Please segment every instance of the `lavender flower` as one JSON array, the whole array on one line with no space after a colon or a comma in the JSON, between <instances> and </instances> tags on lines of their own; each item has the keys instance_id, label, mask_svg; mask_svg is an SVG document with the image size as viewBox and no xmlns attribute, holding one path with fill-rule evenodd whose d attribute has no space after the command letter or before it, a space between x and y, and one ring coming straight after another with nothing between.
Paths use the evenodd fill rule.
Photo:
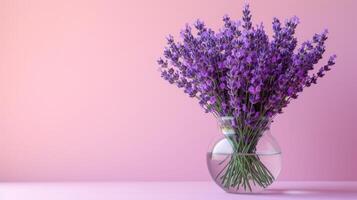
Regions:
<instances>
[{"instance_id":1,"label":"lavender flower","mask_svg":"<svg viewBox=\"0 0 357 200\"><path fill-rule=\"evenodd\" d=\"M188 24L181 32L182 42L176 42L172 36L167 37L167 46L164 51L164 57L157 60L161 70L161 76L170 83L180 88L191 97L198 98L201 106L208 112L212 112L219 116L233 116L236 120L239 129L243 129L247 126L254 128L263 120L271 119L290 103L291 99L296 99L303 89L317 83L317 79L323 78L335 63L336 55L331 56L327 64L323 66L315 73L311 73L315 66L322 57L325 50L325 42L327 38L327 31L314 35L311 41L306 41L297 49L297 40L294 36L295 30L299 22L298 18L294 17L288 20L283 25L277 18L273 18L273 37L270 41L262 25L256 26L252 25L250 9L247 4L243 10L243 16L242 21L234 21L227 15L223 17L224 26L216 33L205 25L203 21L198 20L194 23L195 35Z\"/></svg>"}]
</instances>

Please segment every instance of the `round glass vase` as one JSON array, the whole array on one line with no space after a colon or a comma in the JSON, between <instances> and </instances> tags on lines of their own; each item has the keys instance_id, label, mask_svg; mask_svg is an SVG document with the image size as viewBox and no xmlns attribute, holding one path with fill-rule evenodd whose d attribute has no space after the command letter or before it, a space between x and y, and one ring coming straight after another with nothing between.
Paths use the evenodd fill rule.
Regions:
<instances>
[{"instance_id":1,"label":"round glass vase","mask_svg":"<svg viewBox=\"0 0 357 200\"><path fill-rule=\"evenodd\" d=\"M225 191L231 193L257 193L262 191L273 183L277 178L281 170L281 149L276 141L270 133L270 122L268 122L262 131L255 132L254 134L250 131L238 131L234 124L234 117L222 117L218 119L219 128L223 134L221 139L214 143L207 153L207 163L210 175L215 182Z\"/></svg>"}]
</instances>

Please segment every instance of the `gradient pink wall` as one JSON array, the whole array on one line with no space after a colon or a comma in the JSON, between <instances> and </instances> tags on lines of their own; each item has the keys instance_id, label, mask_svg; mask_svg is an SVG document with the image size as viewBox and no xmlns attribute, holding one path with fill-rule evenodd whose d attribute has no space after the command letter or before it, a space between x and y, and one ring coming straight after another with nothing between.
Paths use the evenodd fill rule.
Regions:
<instances>
[{"instance_id":1,"label":"gradient pink wall","mask_svg":"<svg viewBox=\"0 0 357 200\"><path fill-rule=\"evenodd\" d=\"M0 0L0 181L111 180L209 180L205 159L205 154L209 145L218 134L214 118L203 113L195 101L185 96L182 92L161 80L157 69L156 60L161 54L167 34L179 32L186 22L191 22L199 17L217 29L221 24L220 18L226 13L236 18L241 16L242 1L195 0L109 1L66 0L58 1L37 0L29 1ZM306 40L326 27L330 30L327 54L338 53L337 67L316 87L310 88L296 101L291 104L283 115L278 117L271 130L283 148L283 169L280 180L357 180L357 126L355 121L357 117L357 68L356 35L357 1L297 0L293 1L276 0L272 1L250 1L255 23L263 20L269 32L273 15L282 18L298 15L302 22L297 32L299 39Z\"/></svg>"}]
</instances>

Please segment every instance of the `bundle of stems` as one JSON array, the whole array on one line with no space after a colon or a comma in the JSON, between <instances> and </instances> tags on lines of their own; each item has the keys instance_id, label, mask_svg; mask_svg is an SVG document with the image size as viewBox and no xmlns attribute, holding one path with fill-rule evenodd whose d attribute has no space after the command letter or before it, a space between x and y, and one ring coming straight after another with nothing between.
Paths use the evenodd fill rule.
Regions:
<instances>
[{"instance_id":1,"label":"bundle of stems","mask_svg":"<svg viewBox=\"0 0 357 200\"><path fill-rule=\"evenodd\" d=\"M227 140L229 141L231 145L233 150L232 154L228 155L224 161L220 162L220 165L225 165L218 174L215 180L221 182L222 186L226 188L226 189L233 188L237 190L242 189L245 191L252 191L252 185L257 186L264 188L270 185L274 182L275 178L269 170L260 159L260 155L255 153L256 146L258 141L261 136L262 135L258 134L249 143L245 142L242 138L235 135L231 136L227 136Z\"/></svg>"}]
</instances>

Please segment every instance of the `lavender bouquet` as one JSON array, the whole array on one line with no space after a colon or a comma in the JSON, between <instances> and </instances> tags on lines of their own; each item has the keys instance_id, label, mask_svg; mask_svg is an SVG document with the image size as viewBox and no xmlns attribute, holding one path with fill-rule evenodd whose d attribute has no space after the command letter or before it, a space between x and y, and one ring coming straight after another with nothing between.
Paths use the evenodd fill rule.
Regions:
<instances>
[{"instance_id":1,"label":"lavender bouquet","mask_svg":"<svg viewBox=\"0 0 357 200\"><path fill-rule=\"evenodd\" d=\"M294 99L298 98L298 94L305 88L317 83L317 80L325 75L335 63L335 55L331 56L326 64L321 67L317 72L313 73L314 65L318 63L325 51L325 42L327 38L327 31L314 35L311 41L304 42L297 48L297 40L294 36L295 30L299 22L298 18L294 17L288 20L283 25L277 18L273 18L273 38L269 39L262 25L252 26L249 4L244 6L242 21L234 21L227 16L223 17L224 26L217 33L205 26L199 19L194 24L195 31L188 25L181 31L182 42L176 42L172 36L167 37L167 46L164 51L164 57L158 60L162 78L182 89L191 97L197 98L200 104L206 112L211 112L217 117L224 117L228 116L233 119L231 125L234 130L235 137L230 137L234 151L240 153L254 153L258 142L274 117L278 114ZM251 190L251 183L256 184L263 188L268 187L275 179L257 156L255 157L231 159L221 171L222 175L219 180L224 187L244 188L246 190Z\"/></svg>"}]
</instances>

